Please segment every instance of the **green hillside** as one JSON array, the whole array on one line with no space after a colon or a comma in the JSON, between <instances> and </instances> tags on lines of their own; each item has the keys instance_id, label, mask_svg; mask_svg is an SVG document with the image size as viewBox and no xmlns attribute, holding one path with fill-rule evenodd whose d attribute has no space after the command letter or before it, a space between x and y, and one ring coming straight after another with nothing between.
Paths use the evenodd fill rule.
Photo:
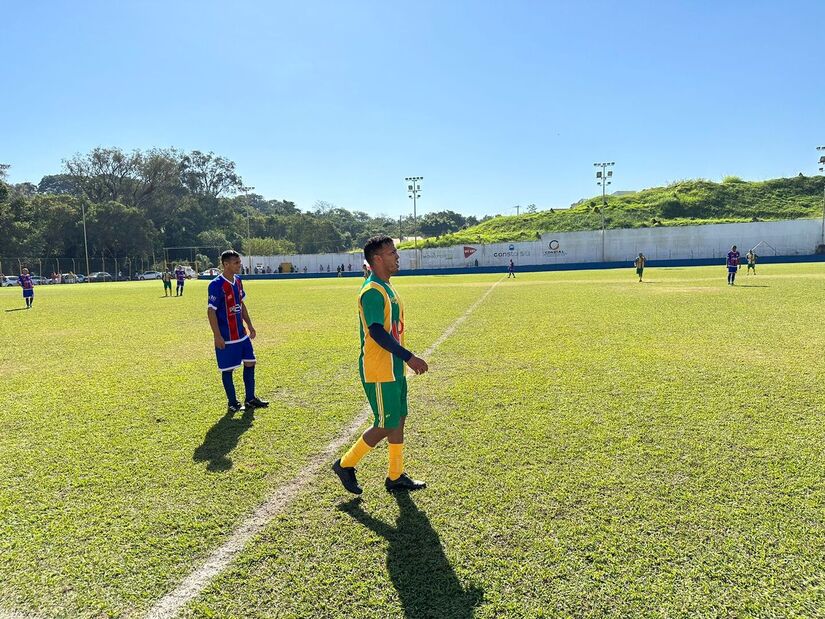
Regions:
<instances>
[{"instance_id":1,"label":"green hillside","mask_svg":"<svg viewBox=\"0 0 825 619\"><path fill-rule=\"evenodd\" d=\"M779 220L820 217L822 213L825 177L799 177L747 182L735 177L728 177L720 183L703 180L690 180L619 196L609 196L605 214L605 224L608 229ZM424 246L447 246L456 244L535 240L544 232L562 232L601 229L600 195L563 210L547 210L528 214L495 217L482 223L451 234L425 239ZM412 246L412 242L405 242L400 247L407 248Z\"/></svg>"}]
</instances>

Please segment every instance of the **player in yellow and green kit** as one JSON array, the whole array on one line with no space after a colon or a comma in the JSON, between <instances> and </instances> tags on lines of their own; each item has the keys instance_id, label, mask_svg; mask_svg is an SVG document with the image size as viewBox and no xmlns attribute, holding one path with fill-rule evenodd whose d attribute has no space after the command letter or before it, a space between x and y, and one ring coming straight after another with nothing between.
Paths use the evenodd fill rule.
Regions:
<instances>
[{"instance_id":1,"label":"player in yellow and green kit","mask_svg":"<svg viewBox=\"0 0 825 619\"><path fill-rule=\"evenodd\" d=\"M385 487L389 491L422 489L427 484L411 479L404 471L403 455L404 427L408 411L405 363L418 375L428 371L427 363L404 348L404 308L400 298L390 283L390 277L399 271L399 256L392 239L383 234L369 239L364 248L365 257L371 268L371 273L361 287L358 302L360 325L361 353L359 360L360 377L374 417L373 426L364 433L345 455L333 464L333 470L339 477L346 490L356 494L363 493L355 475L357 463L384 438L388 439L389 463Z\"/></svg>"}]
</instances>

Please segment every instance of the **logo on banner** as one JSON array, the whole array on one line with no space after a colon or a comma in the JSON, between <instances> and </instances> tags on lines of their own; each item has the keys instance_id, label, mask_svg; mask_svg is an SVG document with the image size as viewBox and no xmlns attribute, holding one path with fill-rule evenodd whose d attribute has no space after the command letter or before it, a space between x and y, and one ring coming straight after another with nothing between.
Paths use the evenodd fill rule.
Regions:
<instances>
[{"instance_id":1,"label":"logo on banner","mask_svg":"<svg viewBox=\"0 0 825 619\"><path fill-rule=\"evenodd\" d=\"M532 256L532 251L526 243L522 243L520 246L514 243L506 243L507 250L494 252L492 253L492 257L497 258L503 258L508 259L518 257L524 258Z\"/></svg>"},{"instance_id":2,"label":"logo on banner","mask_svg":"<svg viewBox=\"0 0 825 619\"><path fill-rule=\"evenodd\" d=\"M558 240L551 240L548 245L548 249L544 250L544 256L555 255L564 255L566 252L560 249L560 244Z\"/></svg>"},{"instance_id":3,"label":"logo on banner","mask_svg":"<svg viewBox=\"0 0 825 619\"><path fill-rule=\"evenodd\" d=\"M465 259L468 258L475 253L476 253L477 249L473 247L465 246L464 247L464 255Z\"/></svg>"}]
</instances>

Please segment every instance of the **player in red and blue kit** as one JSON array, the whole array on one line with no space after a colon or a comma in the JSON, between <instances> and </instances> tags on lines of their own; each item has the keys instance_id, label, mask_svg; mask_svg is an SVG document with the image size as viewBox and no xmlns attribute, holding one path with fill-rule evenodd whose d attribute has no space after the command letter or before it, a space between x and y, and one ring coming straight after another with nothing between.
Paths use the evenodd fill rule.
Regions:
<instances>
[{"instance_id":1,"label":"player in red and blue kit","mask_svg":"<svg viewBox=\"0 0 825 619\"><path fill-rule=\"evenodd\" d=\"M27 310L32 308L34 295L33 280L27 268L23 268L19 277L18 280L19 285L23 288L23 297L25 301Z\"/></svg>"},{"instance_id":2,"label":"player in red and blue kit","mask_svg":"<svg viewBox=\"0 0 825 619\"><path fill-rule=\"evenodd\" d=\"M235 250L226 250L221 255L222 274L211 281L208 287L208 320L213 333L218 367L221 372L223 385L228 399L228 413L234 413L245 409L238 401L233 380L233 371L243 366L243 380L245 388L245 407L251 409L268 407L269 403L256 397L254 372L256 361L251 340L257 336L243 300L246 296L241 279L237 276L241 270L241 257Z\"/></svg>"},{"instance_id":3,"label":"player in red and blue kit","mask_svg":"<svg viewBox=\"0 0 825 619\"><path fill-rule=\"evenodd\" d=\"M740 253L737 251L737 247L734 245L731 250L727 255L726 263L728 274L728 285L734 285L736 274L739 268Z\"/></svg>"},{"instance_id":4,"label":"player in red and blue kit","mask_svg":"<svg viewBox=\"0 0 825 619\"><path fill-rule=\"evenodd\" d=\"M182 266L178 265L175 270L175 274L177 282L176 291L176 296L183 296L183 292L186 275L185 271Z\"/></svg>"}]
</instances>

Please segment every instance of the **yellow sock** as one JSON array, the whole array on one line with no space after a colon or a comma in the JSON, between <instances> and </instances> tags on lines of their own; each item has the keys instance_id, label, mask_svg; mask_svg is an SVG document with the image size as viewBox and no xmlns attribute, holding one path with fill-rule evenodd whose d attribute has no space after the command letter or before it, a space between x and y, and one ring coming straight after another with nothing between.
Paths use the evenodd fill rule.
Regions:
<instances>
[{"instance_id":1,"label":"yellow sock","mask_svg":"<svg viewBox=\"0 0 825 619\"><path fill-rule=\"evenodd\" d=\"M403 443L396 444L392 443L388 443L389 453L388 475L389 479L394 481L400 477L404 470L403 457Z\"/></svg>"},{"instance_id":2,"label":"yellow sock","mask_svg":"<svg viewBox=\"0 0 825 619\"><path fill-rule=\"evenodd\" d=\"M372 448L364 440L362 436L357 441L341 459L341 466L347 468L356 466L358 463Z\"/></svg>"}]
</instances>

